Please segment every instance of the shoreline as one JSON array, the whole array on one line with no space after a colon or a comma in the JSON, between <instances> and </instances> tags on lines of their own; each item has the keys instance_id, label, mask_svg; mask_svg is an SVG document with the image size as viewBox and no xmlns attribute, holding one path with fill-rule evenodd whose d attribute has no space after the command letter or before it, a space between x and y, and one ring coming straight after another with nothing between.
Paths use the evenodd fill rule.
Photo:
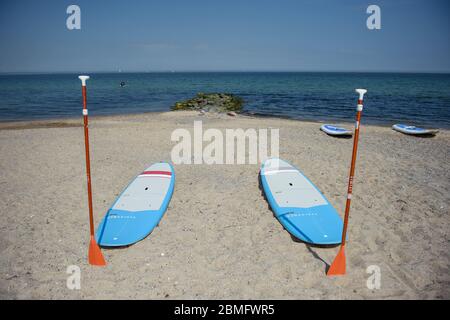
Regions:
<instances>
[{"instance_id":1,"label":"shoreline","mask_svg":"<svg viewBox=\"0 0 450 320\"><path fill-rule=\"evenodd\" d=\"M22 120L12 121L0 121L0 130L13 130L30 129L53 128L83 127L83 119L81 115L78 117L71 117L43 119ZM309 120L297 119L289 117L259 114L252 114L247 112L238 113L237 117L256 119L284 120L303 123L316 124L334 124L353 127L354 123L354 119L346 121L339 119L333 120L328 122L319 120ZM182 112L191 112L196 114L200 113L196 111L184 110L175 111L172 110L168 111L154 111L126 114L98 115L93 115L89 116L89 120L95 121L125 119L123 120L138 118L143 116L148 117L152 115L172 114ZM362 125L367 126L385 128L391 128L394 123L390 124L376 123L370 121L366 123L363 118ZM450 131L450 128L444 128L436 127L440 131ZM228 116L224 112L223 116L230 119L235 118ZM215 113L205 114L211 116L221 114ZM423 127L428 128L428 126Z\"/></svg>"}]
</instances>

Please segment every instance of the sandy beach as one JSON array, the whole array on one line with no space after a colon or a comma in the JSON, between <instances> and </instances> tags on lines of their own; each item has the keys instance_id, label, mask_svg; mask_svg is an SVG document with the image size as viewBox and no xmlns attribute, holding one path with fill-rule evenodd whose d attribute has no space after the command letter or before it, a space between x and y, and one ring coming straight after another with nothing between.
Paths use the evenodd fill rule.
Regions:
<instances>
[{"instance_id":1,"label":"sandy beach","mask_svg":"<svg viewBox=\"0 0 450 320\"><path fill-rule=\"evenodd\" d=\"M0 299L331 299L450 299L450 160L450 130L441 130L434 138L418 138L395 132L389 127L362 124L347 247L347 276L329 278L324 273L339 249L314 247L295 241L274 217L258 184L259 165L175 165L176 177L175 191L168 209L159 226L145 239L127 248L102 250L109 265L103 268L89 266L86 259L89 233L82 119L76 119L0 124ZM193 131L194 120L202 120L204 129L211 128L280 128L280 157L295 165L317 185L342 216L344 209L352 140L332 138L319 131L320 124L283 119L211 114L203 115L186 111L90 118L92 177L96 225L125 186L140 172L154 162L171 160L171 150L176 143L169 140L174 129L183 128ZM66 287L67 269L71 264L81 267L81 290L71 290ZM381 269L381 288L369 289L366 282L370 275L366 270L372 264Z\"/></svg>"}]
</instances>

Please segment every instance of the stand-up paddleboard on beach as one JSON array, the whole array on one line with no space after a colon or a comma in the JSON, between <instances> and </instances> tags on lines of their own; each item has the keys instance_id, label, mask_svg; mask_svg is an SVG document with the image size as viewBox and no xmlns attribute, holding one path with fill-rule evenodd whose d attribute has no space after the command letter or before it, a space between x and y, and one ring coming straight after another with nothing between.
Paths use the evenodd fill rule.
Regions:
<instances>
[{"instance_id":1,"label":"stand-up paddleboard on beach","mask_svg":"<svg viewBox=\"0 0 450 320\"><path fill-rule=\"evenodd\" d=\"M351 136L352 134L352 132L344 128L328 124L325 124L320 127L320 130L332 136Z\"/></svg>"},{"instance_id":2,"label":"stand-up paddleboard on beach","mask_svg":"<svg viewBox=\"0 0 450 320\"><path fill-rule=\"evenodd\" d=\"M120 195L109 210L99 226L97 230L96 236L98 244L102 246L109 247L123 246L130 245L145 238L159 223L163 215L167 208L174 190L175 174L172 166L168 163L161 162L152 165L134 179Z\"/></svg>"},{"instance_id":3,"label":"stand-up paddleboard on beach","mask_svg":"<svg viewBox=\"0 0 450 320\"><path fill-rule=\"evenodd\" d=\"M307 178L296 168L285 161L278 159L268 159L262 165L260 172L262 185L267 199L275 215L280 222L292 235L301 240L308 243L323 245L330 244L337 244L341 243L343 224L342 220L334 208L311 181Z\"/></svg>"},{"instance_id":4,"label":"stand-up paddleboard on beach","mask_svg":"<svg viewBox=\"0 0 450 320\"><path fill-rule=\"evenodd\" d=\"M402 133L412 135L432 135L436 134L439 130L426 129L414 126L403 124L396 124L391 127L395 130Z\"/></svg>"}]
</instances>

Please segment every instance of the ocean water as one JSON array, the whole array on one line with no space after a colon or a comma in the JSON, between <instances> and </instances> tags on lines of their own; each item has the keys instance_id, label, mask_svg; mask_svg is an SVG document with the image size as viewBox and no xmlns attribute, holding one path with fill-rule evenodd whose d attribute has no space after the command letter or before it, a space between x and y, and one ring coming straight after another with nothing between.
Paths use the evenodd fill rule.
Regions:
<instances>
[{"instance_id":1,"label":"ocean water","mask_svg":"<svg viewBox=\"0 0 450 320\"><path fill-rule=\"evenodd\" d=\"M225 92L240 95L244 100L244 111L251 114L295 118L293 119L333 122L337 121L353 121L357 96L353 89L360 87L369 89L365 99L363 122L390 125L401 122L427 127L450 128L450 74L349 73L310 73L306 72L280 73L267 73L263 72L247 73L229 72L175 73L104 73L90 74L91 78L88 82L88 103L90 115L126 114L157 111L167 111L177 101L192 97L198 92ZM0 75L0 121L10 121L40 119L49 119L81 116L81 83L75 74L31 74L29 75ZM121 80L126 83L126 87L120 87Z\"/></svg>"}]
</instances>

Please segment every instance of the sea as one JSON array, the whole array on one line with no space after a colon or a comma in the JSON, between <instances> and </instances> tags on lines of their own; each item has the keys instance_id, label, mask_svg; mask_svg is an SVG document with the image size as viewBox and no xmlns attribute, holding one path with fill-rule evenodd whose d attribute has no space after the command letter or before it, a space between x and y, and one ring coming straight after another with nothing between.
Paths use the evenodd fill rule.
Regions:
<instances>
[{"instance_id":1,"label":"sea","mask_svg":"<svg viewBox=\"0 0 450 320\"><path fill-rule=\"evenodd\" d=\"M354 88L364 88L368 90L364 101L363 122L371 124L390 125L397 123L404 123L418 126L438 128L450 128L450 74L380 73L272 72L181 72L133 73L118 72L114 73L90 73L91 80L87 81L89 116L169 111L175 102L193 97L199 92L207 93L218 92L230 93L240 96L244 101L243 112L251 115L289 118L301 120L325 122L349 122L354 120L357 95ZM0 121L15 121L69 118L81 116L81 83L77 74L60 73L56 74L0 74Z\"/></svg>"}]
</instances>

